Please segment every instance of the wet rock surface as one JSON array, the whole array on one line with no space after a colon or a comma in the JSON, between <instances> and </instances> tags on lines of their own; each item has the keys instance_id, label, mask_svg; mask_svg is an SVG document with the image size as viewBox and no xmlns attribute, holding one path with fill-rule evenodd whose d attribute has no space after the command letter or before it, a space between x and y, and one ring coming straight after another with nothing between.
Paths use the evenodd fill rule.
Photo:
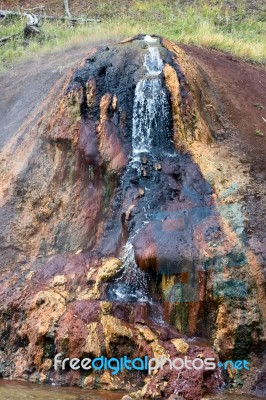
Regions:
<instances>
[{"instance_id":1,"label":"wet rock surface","mask_svg":"<svg viewBox=\"0 0 266 400\"><path fill-rule=\"evenodd\" d=\"M1 350L0 357L2 376L40 382L75 385L112 390L128 390L134 398L167 398L174 394L188 400L200 399L204 393L217 389L227 377L222 377L218 368L213 371L187 370L175 371L166 366L152 375L139 371L124 371L118 374L77 371L54 371L52 358L60 352L66 357L130 357L203 358L213 357L223 361L229 358L248 358L252 354L261 354L265 337L263 318L265 301L254 277L260 274L260 264L245 242L244 223L238 189L223 193L218 178L215 187L211 168L218 158L210 154L208 166L200 159L200 152L209 152L217 131L224 128L220 107L204 75L180 48L160 37L149 42L141 35L124 43L92 50L79 68L66 79L64 90L48 102L45 113L36 126L26 134L22 131L4 150L8 161L1 197L1 219L3 223L1 261ZM205 343L193 337L205 337L210 343ZM237 378L232 371L227 379L233 381ZM258 375L259 387L252 390L260 390L262 383ZM242 191L247 182L242 179Z\"/></svg>"}]
</instances>

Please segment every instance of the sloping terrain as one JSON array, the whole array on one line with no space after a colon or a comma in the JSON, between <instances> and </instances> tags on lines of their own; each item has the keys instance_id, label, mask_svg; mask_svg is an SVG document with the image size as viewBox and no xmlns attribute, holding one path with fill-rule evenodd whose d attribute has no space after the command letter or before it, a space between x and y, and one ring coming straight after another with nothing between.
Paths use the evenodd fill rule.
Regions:
<instances>
[{"instance_id":1,"label":"sloping terrain","mask_svg":"<svg viewBox=\"0 0 266 400\"><path fill-rule=\"evenodd\" d=\"M247 200L254 211L252 218L249 218L251 225L251 231L264 228L263 220L261 216L265 215L265 210L258 213L260 217L256 214L258 204L262 203L263 197L261 192L265 181L266 129L266 102L265 98L266 86L266 74L265 69L254 66L243 61L236 57L216 51L194 46L183 46L189 55L208 73L209 79L213 82L223 107L223 112L228 122L228 131L223 133L220 139L225 141L232 148L232 152L239 152L242 160L251 171L256 187L250 189L250 193L247 193ZM0 90L2 95L0 99L0 116L2 123L0 134L0 143L1 147L13 136L22 125L29 124L32 118L36 118L37 111L42 102L46 97L53 84L58 83L59 77L64 78L68 69L78 65L80 61L89 51L88 46L82 46L69 49L59 53L41 57L38 61L29 61L16 66L11 71L0 74ZM256 135L257 131L264 133L265 137ZM261 241L266 237L266 234L260 234Z\"/></svg>"},{"instance_id":2,"label":"sloping terrain","mask_svg":"<svg viewBox=\"0 0 266 400\"><path fill-rule=\"evenodd\" d=\"M252 354L253 366L251 391L262 394L264 390L261 375L256 374L262 360L256 359L261 353L260 343L265 343L265 276L262 271L265 266L264 196L265 192L265 98L266 75L264 70L227 55L194 47L184 47L191 60L177 47L165 40L161 49L166 65L163 72L166 88L162 88L161 108L165 107L166 92L171 100L172 117L164 113L165 121L157 121L162 132L171 137L180 154L173 161L169 155L156 164L143 157L140 178L133 175L131 166L123 176L121 192L117 190L120 174L127 162L132 117L133 87L144 74L142 63L144 47L129 42L116 46L105 46L97 50L81 48L43 58L36 62L22 64L1 76L0 89L4 96L1 106L2 139L1 176L3 231L1 246L1 270L3 296L2 345L5 376L47 380L51 371L51 361L56 345L74 355L98 353L103 342L109 355L136 350L136 342L142 350L158 354L163 351L194 354L200 350L206 356L211 350L207 345L187 344L184 334L202 336L212 340L221 358ZM249 285L245 296L225 302L222 295L208 304L214 284L209 271L199 282L199 301L195 300L176 309L167 296L162 303L166 326L149 319L147 307L139 304L135 311L131 306L110 305L109 301L96 302L107 288L107 301L117 291L113 279L120 270L121 260L117 257L121 247L134 231L137 235L129 244L134 245L138 266L150 274L152 295L171 292L175 278L156 280L154 274L158 265L149 225L139 233L144 217L145 198L153 210L178 213L180 209L190 207L205 211L214 204L223 211L225 220L232 213L237 226L236 234L225 224L225 233L233 246L237 244L237 236L244 226L247 237L242 239L247 251L239 257L230 250L232 260L239 266L233 271L227 267L219 279L234 278L239 292L243 281ZM199 379L212 390L219 382L218 376L199 377L195 373L193 391L182 388L187 399L200 395ZM177 229L182 222L179 217L164 223L164 245L170 260L172 248L167 246L168 232ZM166 377L160 376L147 384L147 396L157 390L169 396L173 380L167 389L159 382ZM159 132L153 156L160 158L159 150L173 152ZM124 382L114 381L105 375L100 384L107 388L125 388ZM192 237L204 252L209 252L200 233ZM89 52L89 56L75 73L69 70ZM67 374L67 383L78 383L79 377L74 374ZM90 388L94 384L92 378L86 376L86 383ZM74 334L66 338L66 330L70 325ZM183 154L181 150L184 144L190 151ZM177 278L186 281L186 271ZM152 77L153 89L160 84ZM180 79L181 101L177 101ZM133 381L140 387L139 377L135 376ZM173 243L180 238L172 233ZM135 298L140 292L136 292L128 294ZM207 228L208 236L212 237L212 230ZM173 133L167 124L173 123ZM169 321L180 333L169 326ZM84 341L88 332L90 340ZM145 79L140 87L147 85ZM185 245L180 251L186 253Z\"/></svg>"},{"instance_id":3,"label":"sloping terrain","mask_svg":"<svg viewBox=\"0 0 266 400\"><path fill-rule=\"evenodd\" d=\"M232 154L240 157L242 163L252 176L252 180L245 197L248 215L248 224L247 231L250 242L263 258L263 265L265 265L265 253L261 252L266 249L265 214L266 216L265 204L265 166L266 144L266 73L265 69L249 64L236 57L213 50L208 50L200 47L190 46L183 46L190 56L196 60L203 70L207 73L210 80L214 86L223 108L223 114L226 118L228 125L228 129L221 133L221 137L217 136L221 141L220 147L228 146ZM257 239L252 238L253 233L256 235ZM259 132L264 135L260 137Z\"/></svg>"}]
</instances>

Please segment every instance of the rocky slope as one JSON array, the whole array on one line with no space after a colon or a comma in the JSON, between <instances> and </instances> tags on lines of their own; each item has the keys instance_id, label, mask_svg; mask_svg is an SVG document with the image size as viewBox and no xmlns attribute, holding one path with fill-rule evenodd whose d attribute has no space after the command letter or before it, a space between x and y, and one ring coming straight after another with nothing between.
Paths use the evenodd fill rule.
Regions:
<instances>
[{"instance_id":1,"label":"rocky slope","mask_svg":"<svg viewBox=\"0 0 266 400\"><path fill-rule=\"evenodd\" d=\"M217 389L225 378L218 369L210 372L181 370L178 374L166 367L154 375L131 371L112 376L110 372L85 374L78 371L53 371L53 357L60 352L66 357L142 357L214 357L223 360L260 356L265 337L265 315L264 278L260 260L248 245L245 235L245 216L241 206L251 178L236 155L230 155L226 146L218 151L215 142L225 136L229 128L216 92L203 69L199 68L180 48L162 38L158 38L158 48L163 64L157 58L156 74L147 57L149 44L140 36L117 45L97 48L91 51L78 69L69 73L62 91L53 90L42 108L46 111L31 130L22 128L4 148L1 155L1 204L0 217L2 222L1 265L1 376L36 381L74 384L94 388L134 390L137 397L166 397L176 392L186 399L200 399L204 392ZM134 149L139 149L139 135L147 125L152 127L149 148L145 148L134 159ZM159 114L153 113L143 99L143 93L160 107ZM239 379L232 370L228 375L232 381ZM153 97L158 84L161 98ZM144 115L151 119L143 121Z\"/></svg>"}]
</instances>

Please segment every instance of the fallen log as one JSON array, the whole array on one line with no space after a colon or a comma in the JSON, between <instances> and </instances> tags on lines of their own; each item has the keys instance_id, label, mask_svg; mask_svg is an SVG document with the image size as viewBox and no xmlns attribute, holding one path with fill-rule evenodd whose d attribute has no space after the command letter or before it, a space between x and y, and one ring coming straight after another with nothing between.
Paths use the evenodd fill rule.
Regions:
<instances>
[{"instance_id":1,"label":"fallen log","mask_svg":"<svg viewBox=\"0 0 266 400\"><path fill-rule=\"evenodd\" d=\"M22 34L20 33L18 34L16 34L9 36L1 38L0 39L0 45L4 44L9 41L18 37Z\"/></svg>"},{"instance_id":2,"label":"fallen log","mask_svg":"<svg viewBox=\"0 0 266 400\"><path fill-rule=\"evenodd\" d=\"M57 20L73 22L85 23L89 22L100 23L101 21L100 19L86 18L71 17L65 16L58 17L54 16L44 15L35 15L40 21L40 19L47 20ZM20 17L22 16L27 17L28 14L29 16L29 13L23 12L20 13L18 12L6 10L0 10L0 18L4 18L8 16L16 16Z\"/></svg>"},{"instance_id":3,"label":"fallen log","mask_svg":"<svg viewBox=\"0 0 266 400\"><path fill-rule=\"evenodd\" d=\"M39 19L36 15L29 13L21 13L21 15L25 16L27 19L27 23L25 27L23 32L24 36L25 39L31 36L35 36L40 33L39 27L40 17ZM22 34L18 33L7 37L1 38L0 39L0 45L4 44L9 41L18 37ZM5 19L9 14L5 11L0 10L0 15L1 19Z\"/></svg>"}]
</instances>

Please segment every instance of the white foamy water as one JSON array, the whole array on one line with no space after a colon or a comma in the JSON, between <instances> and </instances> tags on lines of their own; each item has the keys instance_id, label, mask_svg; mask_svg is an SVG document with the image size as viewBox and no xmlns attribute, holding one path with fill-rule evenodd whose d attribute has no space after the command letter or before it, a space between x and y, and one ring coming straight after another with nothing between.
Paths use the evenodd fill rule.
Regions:
<instances>
[{"instance_id":1,"label":"white foamy water","mask_svg":"<svg viewBox=\"0 0 266 400\"><path fill-rule=\"evenodd\" d=\"M158 40L158 38L153 38L152 36L148 35L147 34L144 38L144 42L145 41L148 43L156 43Z\"/></svg>"},{"instance_id":2,"label":"white foamy water","mask_svg":"<svg viewBox=\"0 0 266 400\"><path fill-rule=\"evenodd\" d=\"M158 48L156 47L149 47L148 50L149 53L145 55L144 64L150 76L157 76L162 72L164 65L162 59L160 58L160 54Z\"/></svg>"},{"instance_id":3,"label":"white foamy water","mask_svg":"<svg viewBox=\"0 0 266 400\"><path fill-rule=\"evenodd\" d=\"M136 301L141 302L149 302L149 296L148 298L149 292L148 287L147 274L138 267L135 260L134 248L132 242L128 241L124 247L123 252L122 262L124 267L122 275L117 281L121 281L128 285L129 288L132 288L133 296L136 296ZM117 293L122 299L124 293Z\"/></svg>"},{"instance_id":4,"label":"white foamy water","mask_svg":"<svg viewBox=\"0 0 266 400\"><path fill-rule=\"evenodd\" d=\"M158 116L158 109L161 114L166 113L168 109L168 105L166 93L164 93L161 79L157 78L153 79L145 79L138 82L135 93L133 116L132 150L133 157L143 152L150 153L152 148L152 142L155 138L155 133Z\"/></svg>"},{"instance_id":5,"label":"white foamy water","mask_svg":"<svg viewBox=\"0 0 266 400\"><path fill-rule=\"evenodd\" d=\"M152 145L152 141L154 138L158 117L166 114L169 108L168 103L167 96L163 88L162 80L159 76L163 69L164 65L157 47L148 47L148 54L145 54L144 65L148 73L145 79L140 80L136 86L133 110L133 121L132 144L132 150L133 158L143 152L151 153Z\"/></svg>"}]
</instances>

